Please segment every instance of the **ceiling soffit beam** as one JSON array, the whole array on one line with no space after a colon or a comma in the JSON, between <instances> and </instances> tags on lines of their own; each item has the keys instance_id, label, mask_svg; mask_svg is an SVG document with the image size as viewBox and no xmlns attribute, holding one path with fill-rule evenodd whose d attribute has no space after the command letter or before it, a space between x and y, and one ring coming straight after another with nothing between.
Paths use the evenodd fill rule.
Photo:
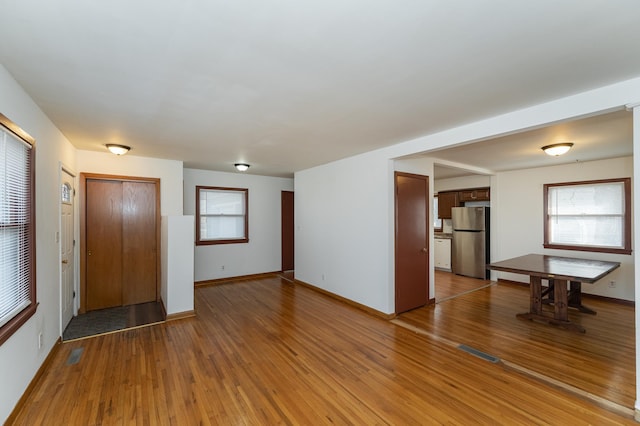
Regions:
<instances>
[{"instance_id":1,"label":"ceiling soffit beam","mask_svg":"<svg viewBox=\"0 0 640 426\"><path fill-rule=\"evenodd\" d=\"M470 165L462 163L454 162L446 160L443 160L433 157L433 164L439 166L455 168L460 169L467 170L476 174L485 175L495 175L496 171L489 169L484 168Z\"/></svg>"}]
</instances>

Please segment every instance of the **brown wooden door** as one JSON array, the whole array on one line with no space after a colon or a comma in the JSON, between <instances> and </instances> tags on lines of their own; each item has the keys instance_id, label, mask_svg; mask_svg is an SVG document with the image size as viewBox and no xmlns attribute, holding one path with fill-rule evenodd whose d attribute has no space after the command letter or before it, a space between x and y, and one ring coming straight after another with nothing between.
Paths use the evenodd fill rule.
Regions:
<instances>
[{"instance_id":1,"label":"brown wooden door","mask_svg":"<svg viewBox=\"0 0 640 426\"><path fill-rule=\"evenodd\" d=\"M428 226L429 220L428 177L419 175L395 172L395 213L396 236L395 255L395 308L397 314L425 305L429 301L428 248Z\"/></svg>"},{"instance_id":2,"label":"brown wooden door","mask_svg":"<svg viewBox=\"0 0 640 426\"><path fill-rule=\"evenodd\" d=\"M155 184L144 182L130 182L124 181L122 185L123 203L122 209L123 215L122 227L123 241L123 272L122 301L123 305L137 304L156 300L156 254L156 189Z\"/></svg>"},{"instance_id":3,"label":"brown wooden door","mask_svg":"<svg viewBox=\"0 0 640 426\"><path fill-rule=\"evenodd\" d=\"M86 310L93 310L122 305L122 186L120 181L86 180L86 277L87 281L86 294Z\"/></svg>"},{"instance_id":4,"label":"brown wooden door","mask_svg":"<svg viewBox=\"0 0 640 426\"><path fill-rule=\"evenodd\" d=\"M281 199L282 223L282 271L290 271L294 269L294 193L290 191L282 191Z\"/></svg>"},{"instance_id":5,"label":"brown wooden door","mask_svg":"<svg viewBox=\"0 0 640 426\"><path fill-rule=\"evenodd\" d=\"M119 180L115 178L87 178L85 189L84 247L85 277L83 288L85 292L85 304L80 311L87 311L111 307L157 301L158 265L158 181L137 181Z\"/></svg>"}]
</instances>

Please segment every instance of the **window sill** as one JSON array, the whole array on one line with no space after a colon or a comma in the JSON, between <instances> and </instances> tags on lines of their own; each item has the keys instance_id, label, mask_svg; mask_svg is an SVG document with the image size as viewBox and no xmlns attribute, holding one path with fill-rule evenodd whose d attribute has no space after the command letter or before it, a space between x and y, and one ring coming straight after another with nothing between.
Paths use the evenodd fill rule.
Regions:
<instances>
[{"instance_id":1,"label":"window sill","mask_svg":"<svg viewBox=\"0 0 640 426\"><path fill-rule=\"evenodd\" d=\"M217 240L200 240L196 241L196 246L218 245L221 244L235 244L248 243L250 239L246 238L244 239L239 239Z\"/></svg>"},{"instance_id":2,"label":"window sill","mask_svg":"<svg viewBox=\"0 0 640 426\"><path fill-rule=\"evenodd\" d=\"M7 340L24 324L34 315L38 307L38 303L33 303L24 309L11 320L0 329L0 346Z\"/></svg>"},{"instance_id":3,"label":"window sill","mask_svg":"<svg viewBox=\"0 0 640 426\"><path fill-rule=\"evenodd\" d=\"M608 248L600 247L578 246L566 245L550 244L546 243L542 246L547 249L569 250L576 251L595 252L628 255L632 253L632 249L620 248Z\"/></svg>"}]
</instances>

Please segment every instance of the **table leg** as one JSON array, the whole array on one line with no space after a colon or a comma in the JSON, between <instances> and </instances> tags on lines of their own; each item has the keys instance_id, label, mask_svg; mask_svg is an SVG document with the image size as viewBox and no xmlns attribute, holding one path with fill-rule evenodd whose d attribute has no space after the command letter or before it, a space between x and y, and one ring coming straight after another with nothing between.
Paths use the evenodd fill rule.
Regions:
<instances>
[{"instance_id":1,"label":"table leg","mask_svg":"<svg viewBox=\"0 0 640 426\"><path fill-rule=\"evenodd\" d=\"M540 277L530 276L530 307L529 312L515 315L519 318L531 320L542 317L542 300L541 279Z\"/></svg>"},{"instance_id":2,"label":"table leg","mask_svg":"<svg viewBox=\"0 0 640 426\"><path fill-rule=\"evenodd\" d=\"M554 318L559 321L568 321L568 313L567 290L567 280L556 280L554 283Z\"/></svg>"},{"instance_id":3,"label":"table leg","mask_svg":"<svg viewBox=\"0 0 640 426\"><path fill-rule=\"evenodd\" d=\"M568 297L568 304L569 306L577 309L581 312L594 315L597 313L593 310L583 305L582 306L581 293L581 283L577 281L570 281L570 289Z\"/></svg>"},{"instance_id":4,"label":"table leg","mask_svg":"<svg viewBox=\"0 0 640 426\"><path fill-rule=\"evenodd\" d=\"M537 315L542 315L542 301L541 278L532 276L530 278L530 312Z\"/></svg>"},{"instance_id":5,"label":"table leg","mask_svg":"<svg viewBox=\"0 0 640 426\"><path fill-rule=\"evenodd\" d=\"M576 332L584 333L585 329L581 325L575 324L570 322L568 316L568 305L567 280L556 280L554 284L554 319L549 321L550 323L567 329Z\"/></svg>"},{"instance_id":6,"label":"table leg","mask_svg":"<svg viewBox=\"0 0 640 426\"><path fill-rule=\"evenodd\" d=\"M555 303L554 302L554 280L552 279L548 279L548 285L546 289L542 291L541 298L542 296L542 303L547 305Z\"/></svg>"}]
</instances>

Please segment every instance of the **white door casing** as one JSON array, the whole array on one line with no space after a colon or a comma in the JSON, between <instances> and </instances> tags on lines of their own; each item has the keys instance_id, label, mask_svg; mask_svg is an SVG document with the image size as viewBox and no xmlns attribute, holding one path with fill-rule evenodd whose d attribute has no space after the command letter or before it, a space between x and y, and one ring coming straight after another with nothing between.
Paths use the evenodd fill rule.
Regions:
<instances>
[{"instance_id":1,"label":"white door casing","mask_svg":"<svg viewBox=\"0 0 640 426\"><path fill-rule=\"evenodd\" d=\"M60 286L61 292L61 334L73 316L74 312L74 260L75 256L74 247L74 177L63 169L61 173L60 195L61 211L61 228L60 248L61 270L61 281Z\"/></svg>"}]
</instances>

